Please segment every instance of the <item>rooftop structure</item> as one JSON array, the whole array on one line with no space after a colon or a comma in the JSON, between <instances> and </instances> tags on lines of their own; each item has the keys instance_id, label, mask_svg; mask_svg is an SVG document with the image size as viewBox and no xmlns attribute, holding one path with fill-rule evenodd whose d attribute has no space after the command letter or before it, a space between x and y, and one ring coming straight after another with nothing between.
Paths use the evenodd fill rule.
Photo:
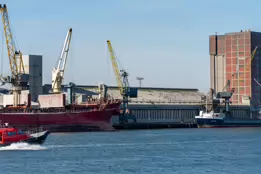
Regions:
<instances>
[{"instance_id":1,"label":"rooftop structure","mask_svg":"<svg viewBox=\"0 0 261 174\"><path fill-rule=\"evenodd\" d=\"M189 103L193 104L201 102L201 96L205 94L201 93L200 93L198 89L175 88L164 88L144 87L140 87L142 88L138 88L138 97L136 98L132 98L130 99L130 103L169 103L173 104L174 103L178 104L185 103ZM108 93L111 97L116 98L120 98L120 93L118 87L114 86L108 86ZM96 86L78 86L76 87L83 88L90 91L97 92L98 90Z\"/></svg>"}]
</instances>

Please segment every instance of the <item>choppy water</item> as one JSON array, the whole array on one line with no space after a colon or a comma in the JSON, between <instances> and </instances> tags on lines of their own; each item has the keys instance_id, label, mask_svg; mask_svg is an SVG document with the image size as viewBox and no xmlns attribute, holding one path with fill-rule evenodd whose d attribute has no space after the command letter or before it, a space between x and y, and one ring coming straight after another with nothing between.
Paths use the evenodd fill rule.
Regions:
<instances>
[{"instance_id":1,"label":"choppy water","mask_svg":"<svg viewBox=\"0 0 261 174\"><path fill-rule=\"evenodd\" d=\"M67 174L71 173L78 174L98 173L107 174L124 173L122 174L135 173L165 174L182 173L234 173L261 174L261 128L235 128L233 129L179 129L157 130L128 131L110 132L100 132L65 134L50 134L44 146L32 146L25 144L16 144L8 147L0 148L0 174L11 174L36 173L40 174L51 173Z\"/></svg>"}]
</instances>

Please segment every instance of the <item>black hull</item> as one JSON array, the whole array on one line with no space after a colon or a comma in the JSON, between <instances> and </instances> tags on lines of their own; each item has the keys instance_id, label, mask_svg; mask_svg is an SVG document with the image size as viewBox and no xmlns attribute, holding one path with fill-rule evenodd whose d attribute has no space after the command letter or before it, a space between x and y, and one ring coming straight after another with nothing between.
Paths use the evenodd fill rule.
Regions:
<instances>
[{"instance_id":1,"label":"black hull","mask_svg":"<svg viewBox=\"0 0 261 174\"><path fill-rule=\"evenodd\" d=\"M195 123L128 123L124 124L114 124L113 126L114 128L119 130L130 129L156 129L179 128L196 128L197 126L197 124Z\"/></svg>"},{"instance_id":2,"label":"black hull","mask_svg":"<svg viewBox=\"0 0 261 174\"><path fill-rule=\"evenodd\" d=\"M40 145L44 143L50 133L50 131L44 131L42 132L31 134L32 138L25 140L17 142L15 143L26 143L34 145ZM6 144L0 144L0 147L3 147L8 146L12 144L16 144L14 143L10 143Z\"/></svg>"},{"instance_id":3,"label":"black hull","mask_svg":"<svg viewBox=\"0 0 261 174\"><path fill-rule=\"evenodd\" d=\"M43 132L37 133L41 135L37 136L36 136L27 140L23 141L24 142L28 143L29 144L38 144L40 145L44 143L47 138L47 137L50 133L50 131L45 131ZM32 133L31 135L33 135Z\"/></svg>"},{"instance_id":4,"label":"black hull","mask_svg":"<svg viewBox=\"0 0 261 174\"><path fill-rule=\"evenodd\" d=\"M252 119L227 119L229 118L221 119L213 119L209 118L211 119L197 119L197 126L200 128L222 128L229 127L227 128L234 127L261 127L261 121L259 118L258 120Z\"/></svg>"}]
</instances>

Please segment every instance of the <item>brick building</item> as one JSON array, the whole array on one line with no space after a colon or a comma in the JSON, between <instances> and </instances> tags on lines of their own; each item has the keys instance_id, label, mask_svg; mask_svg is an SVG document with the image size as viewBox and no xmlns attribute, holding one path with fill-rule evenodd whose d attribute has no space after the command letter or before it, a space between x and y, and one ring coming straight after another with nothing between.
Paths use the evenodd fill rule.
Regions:
<instances>
[{"instance_id":1,"label":"brick building","mask_svg":"<svg viewBox=\"0 0 261 174\"><path fill-rule=\"evenodd\" d=\"M210 52L211 87L217 92L222 91L226 84L228 79L230 82L230 87L236 89L231 99L233 105L249 105L250 103L254 105L261 103L261 86L258 85L256 81L261 82L261 49L258 48L254 57L251 62L251 55L253 51L259 44L261 48L261 33L248 30L249 31L244 31L229 33L222 35L211 35L209 38L210 44L209 54Z\"/></svg>"}]
</instances>

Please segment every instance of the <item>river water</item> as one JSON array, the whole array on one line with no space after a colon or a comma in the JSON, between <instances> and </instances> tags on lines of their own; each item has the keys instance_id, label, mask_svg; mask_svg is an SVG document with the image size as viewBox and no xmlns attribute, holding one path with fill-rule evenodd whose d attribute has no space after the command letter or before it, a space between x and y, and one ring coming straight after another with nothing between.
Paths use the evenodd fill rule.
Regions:
<instances>
[{"instance_id":1,"label":"river water","mask_svg":"<svg viewBox=\"0 0 261 174\"><path fill-rule=\"evenodd\" d=\"M78 174L113 174L117 173L127 174L132 173L169 174L182 173L186 174L195 173L209 173L213 174L218 173L234 173L261 174L261 128L235 128L233 129L226 128L222 129L176 129L154 130L121 131L111 132L100 132L56 134L50 134L44 146L21 144L14 144L8 147L0 148L0 174L35 174L33 173L41 174L67 174L71 173Z\"/></svg>"}]
</instances>

